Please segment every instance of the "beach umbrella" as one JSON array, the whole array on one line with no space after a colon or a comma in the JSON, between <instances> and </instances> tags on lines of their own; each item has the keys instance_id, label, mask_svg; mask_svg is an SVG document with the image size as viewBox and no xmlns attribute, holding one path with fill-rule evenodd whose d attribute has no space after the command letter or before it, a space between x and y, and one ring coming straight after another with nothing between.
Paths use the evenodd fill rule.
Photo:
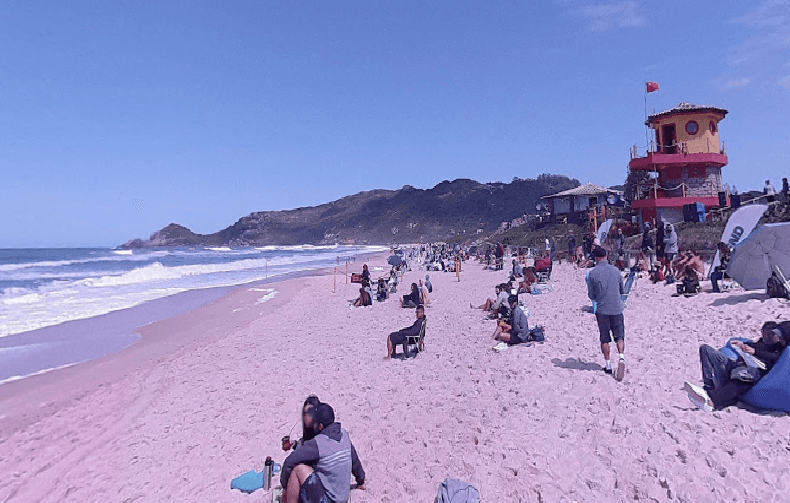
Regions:
<instances>
[{"instance_id":1,"label":"beach umbrella","mask_svg":"<svg viewBox=\"0 0 790 503\"><path fill-rule=\"evenodd\" d=\"M388 264L392 266L396 266L400 265L403 261L402 257L398 255L392 255L387 259Z\"/></svg>"},{"instance_id":2,"label":"beach umbrella","mask_svg":"<svg viewBox=\"0 0 790 503\"><path fill-rule=\"evenodd\" d=\"M790 223L781 223L777 224L767 224L757 228L744 240L734 248L727 274L745 289L752 290L766 288L766 284L773 271L773 267L778 267L785 276L790 275Z\"/></svg>"}]
</instances>

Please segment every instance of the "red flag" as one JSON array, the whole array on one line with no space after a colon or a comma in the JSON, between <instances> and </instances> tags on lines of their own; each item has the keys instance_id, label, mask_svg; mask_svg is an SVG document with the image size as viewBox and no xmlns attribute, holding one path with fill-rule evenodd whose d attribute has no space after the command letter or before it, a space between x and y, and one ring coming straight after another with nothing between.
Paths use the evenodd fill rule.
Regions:
<instances>
[{"instance_id":1,"label":"red flag","mask_svg":"<svg viewBox=\"0 0 790 503\"><path fill-rule=\"evenodd\" d=\"M646 93L649 93L654 92L659 90L659 84L656 82L647 82L646 85Z\"/></svg>"}]
</instances>

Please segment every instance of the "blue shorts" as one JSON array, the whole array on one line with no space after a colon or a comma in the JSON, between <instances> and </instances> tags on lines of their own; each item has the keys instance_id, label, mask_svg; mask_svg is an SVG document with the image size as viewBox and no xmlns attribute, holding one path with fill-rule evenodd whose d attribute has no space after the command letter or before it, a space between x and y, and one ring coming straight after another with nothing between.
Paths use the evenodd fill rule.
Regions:
<instances>
[{"instance_id":1,"label":"blue shorts","mask_svg":"<svg viewBox=\"0 0 790 503\"><path fill-rule=\"evenodd\" d=\"M624 318L623 314L615 315L604 315L596 312L597 325L598 324L600 335L600 343L610 343L613 337L615 341L624 340L625 335L624 324Z\"/></svg>"}]
</instances>

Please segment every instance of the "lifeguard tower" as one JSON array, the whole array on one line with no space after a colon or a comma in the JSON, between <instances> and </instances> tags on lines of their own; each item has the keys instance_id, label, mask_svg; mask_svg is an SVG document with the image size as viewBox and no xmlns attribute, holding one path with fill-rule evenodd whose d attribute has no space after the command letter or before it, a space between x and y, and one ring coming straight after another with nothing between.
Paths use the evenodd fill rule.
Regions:
<instances>
[{"instance_id":1,"label":"lifeguard tower","mask_svg":"<svg viewBox=\"0 0 790 503\"><path fill-rule=\"evenodd\" d=\"M646 125L655 132L644 157L640 157L636 145L632 148L629 168L634 171L642 171L649 174L648 180L638 186L632 207L641 213L642 222L664 219L669 222L684 221L683 206L700 202L707 208L728 205L727 196L723 191L721 168L727 164L728 160L724 143L720 141L719 122L724 119L728 111L719 107L694 105L683 102L672 109L647 117Z\"/></svg>"}]
</instances>

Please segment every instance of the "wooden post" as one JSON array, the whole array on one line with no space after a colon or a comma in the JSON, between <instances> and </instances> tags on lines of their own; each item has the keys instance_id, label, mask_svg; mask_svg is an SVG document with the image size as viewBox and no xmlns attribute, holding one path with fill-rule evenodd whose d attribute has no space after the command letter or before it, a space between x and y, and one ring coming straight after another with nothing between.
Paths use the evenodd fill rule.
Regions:
<instances>
[{"instance_id":1,"label":"wooden post","mask_svg":"<svg viewBox=\"0 0 790 503\"><path fill-rule=\"evenodd\" d=\"M337 280L336 282L337 267L334 267L334 278L333 289L333 293L336 293L336 288Z\"/></svg>"},{"instance_id":2,"label":"wooden post","mask_svg":"<svg viewBox=\"0 0 790 503\"><path fill-rule=\"evenodd\" d=\"M345 274L346 284L348 284L348 260L346 260L345 267Z\"/></svg>"}]
</instances>

